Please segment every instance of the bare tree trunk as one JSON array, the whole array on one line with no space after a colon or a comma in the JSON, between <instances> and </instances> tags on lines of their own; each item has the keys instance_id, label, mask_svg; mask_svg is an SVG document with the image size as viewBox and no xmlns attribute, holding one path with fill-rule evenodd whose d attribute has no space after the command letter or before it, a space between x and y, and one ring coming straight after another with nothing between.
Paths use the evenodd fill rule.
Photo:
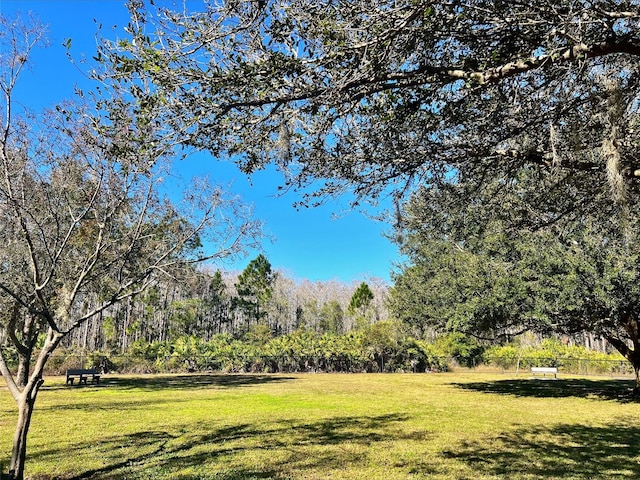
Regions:
<instances>
[{"instance_id":1,"label":"bare tree trunk","mask_svg":"<svg viewBox=\"0 0 640 480\"><path fill-rule=\"evenodd\" d=\"M88 348L88 340L89 326L89 322L85 322L83 329L82 340L82 347L85 352Z\"/></svg>"},{"instance_id":2,"label":"bare tree trunk","mask_svg":"<svg viewBox=\"0 0 640 480\"><path fill-rule=\"evenodd\" d=\"M12 455L9 468L9 480L23 480L26 460L27 446L27 437L33 412L38 391L44 381L41 378L32 384L30 388L25 390L17 402L18 406L18 419L14 436Z\"/></svg>"},{"instance_id":3,"label":"bare tree trunk","mask_svg":"<svg viewBox=\"0 0 640 480\"><path fill-rule=\"evenodd\" d=\"M49 357L59 344L63 337L60 333L49 329L45 343L33 366L33 370L24 388L20 387L8 367L4 356L0 354L0 370L9 390L17 404L18 410L18 419L15 432L11 458L9 468L9 480L23 480L27 449L27 436L37 395L43 383L42 374Z\"/></svg>"}]
</instances>

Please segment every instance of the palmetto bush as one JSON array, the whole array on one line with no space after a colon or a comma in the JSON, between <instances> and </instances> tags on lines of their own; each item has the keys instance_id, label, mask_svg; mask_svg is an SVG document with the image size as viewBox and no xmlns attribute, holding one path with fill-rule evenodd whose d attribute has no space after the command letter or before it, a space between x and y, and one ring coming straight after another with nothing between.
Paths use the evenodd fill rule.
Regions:
<instances>
[{"instance_id":1,"label":"palmetto bush","mask_svg":"<svg viewBox=\"0 0 640 480\"><path fill-rule=\"evenodd\" d=\"M214 336L209 342L193 337L180 337L172 342L162 342L151 344L135 343L128 355L146 364L152 360L160 371L204 371L273 373L280 372L351 372L446 371L448 359L431 344L397 334L392 325L386 324L354 331L341 335L328 333L320 334L303 328L290 334L269 339L262 343L234 338L225 334Z\"/></svg>"}]
</instances>

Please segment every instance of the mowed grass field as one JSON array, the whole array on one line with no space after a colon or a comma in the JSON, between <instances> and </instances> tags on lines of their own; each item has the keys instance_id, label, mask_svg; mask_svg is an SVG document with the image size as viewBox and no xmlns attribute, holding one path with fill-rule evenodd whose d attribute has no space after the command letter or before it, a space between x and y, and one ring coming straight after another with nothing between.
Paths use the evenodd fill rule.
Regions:
<instances>
[{"instance_id":1,"label":"mowed grass field","mask_svg":"<svg viewBox=\"0 0 640 480\"><path fill-rule=\"evenodd\" d=\"M38 479L352 479L385 480L422 478L445 479L591 479L640 478L640 404L630 401L631 382L622 380L569 378L557 380L532 380L526 375L514 376L474 373L448 373L444 374L370 374L105 376L100 386L65 387L63 378L49 378L40 394L31 429L27 477ZM5 386L0 389L0 459L7 467L15 419L15 407Z\"/></svg>"}]
</instances>

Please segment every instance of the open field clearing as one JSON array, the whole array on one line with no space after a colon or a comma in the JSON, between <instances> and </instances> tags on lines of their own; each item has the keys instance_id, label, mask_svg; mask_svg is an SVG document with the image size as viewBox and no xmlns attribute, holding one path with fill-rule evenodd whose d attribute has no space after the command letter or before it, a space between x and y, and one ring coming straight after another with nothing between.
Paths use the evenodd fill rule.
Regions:
<instances>
[{"instance_id":1,"label":"open field clearing","mask_svg":"<svg viewBox=\"0 0 640 480\"><path fill-rule=\"evenodd\" d=\"M452 479L547 479L640 478L640 404L629 401L629 380L565 378L558 380L531 380L525 373L518 377L495 374L448 373L444 374L372 374L105 376L100 386L65 387L63 378L49 378L40 394L31 428L26 477L38 479L323 479L394 479L417 478ZM3 387L0 397L0 460L7 466L15 419L14 402Z\"/></svg>"}]
</instances>

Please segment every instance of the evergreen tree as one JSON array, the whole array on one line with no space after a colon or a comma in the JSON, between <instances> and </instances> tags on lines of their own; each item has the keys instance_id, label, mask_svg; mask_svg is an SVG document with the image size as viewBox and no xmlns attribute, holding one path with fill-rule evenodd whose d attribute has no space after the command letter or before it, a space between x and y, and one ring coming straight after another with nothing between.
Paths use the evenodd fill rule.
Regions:
<instances>
[{"instance_id":1,"label":"evergreen tree","mask_svg":"<svg viewBox=\"0 0 640 480\"><path fill-rule=\"evenodd\" d=\"M273 291L273 285L276 277L276 273L272 271L271 264L265 256L261 254L250 262L243 272L239 275L236 285L237 294L236 305L243 313L248 327L252 321L256 324L260 323L265 319L268 314L268 304L272 297Z\"/></svg>"},{"instance_id":2,"label":"evergreen tree","mask_svg":"<svg viewBox=\"0 0 640 480\"><path fill-rule=\"evenodd\" d=\"M356 318L356 326L363 326L371 323L370 307L374 298L374 295L369 286L363 281L358 287L351 298L348 308L348 313Z\"/></svg>"}]
</instances>

